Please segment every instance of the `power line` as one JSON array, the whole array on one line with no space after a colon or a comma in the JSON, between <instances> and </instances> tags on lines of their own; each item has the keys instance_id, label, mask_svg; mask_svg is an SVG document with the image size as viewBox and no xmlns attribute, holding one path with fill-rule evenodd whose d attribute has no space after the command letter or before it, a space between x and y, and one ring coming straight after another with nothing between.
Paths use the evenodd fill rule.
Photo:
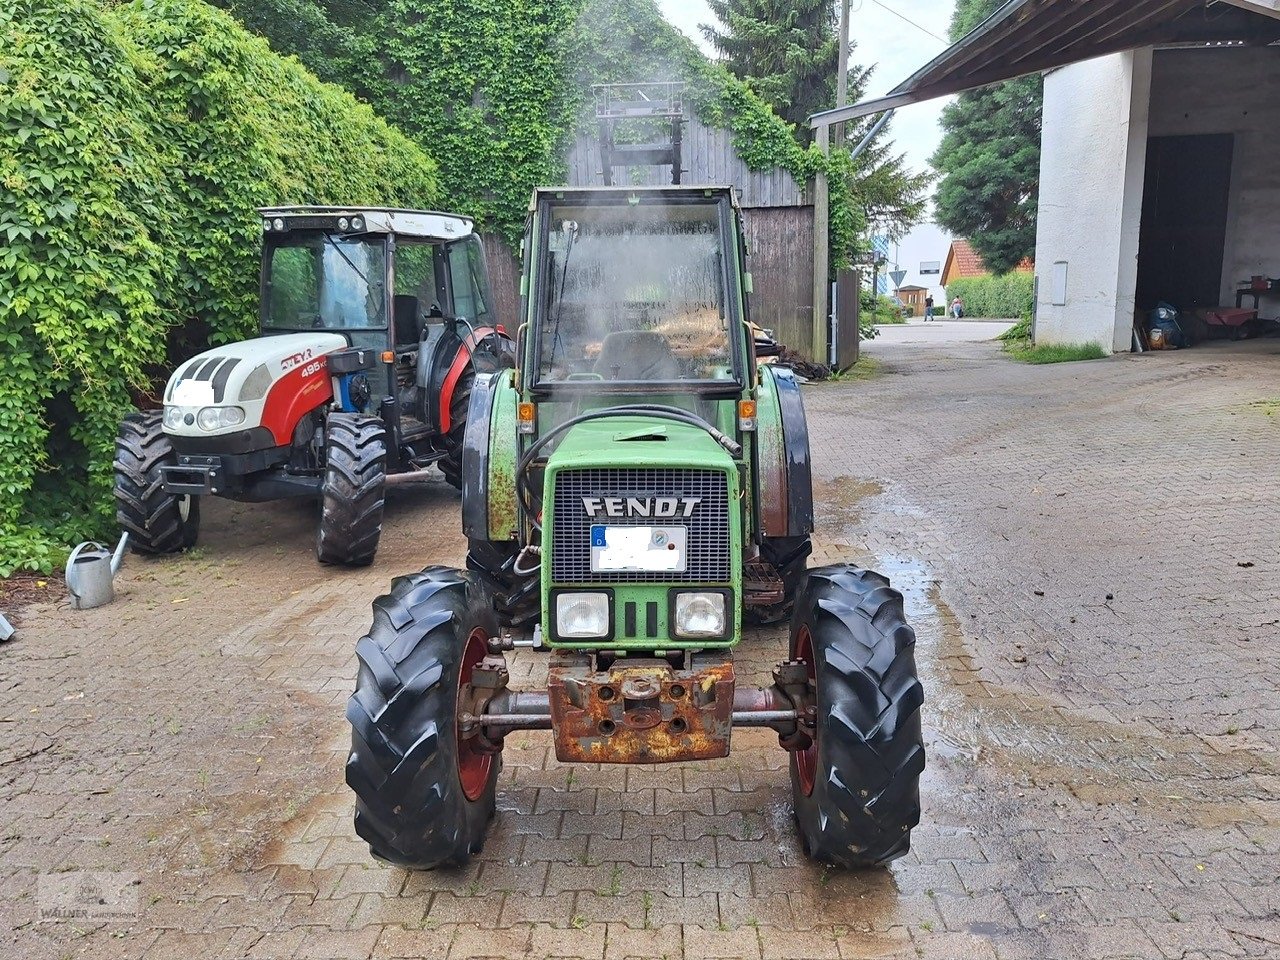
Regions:
<instances>
[{"instance_id":1,"label":"power line","mask_svg":"<svg viewBox=\"0 0 1280 960\"><path fill-rule=\"evenodd\" d=\"M950 47L950 41L934 33L917 22L888 6L880 0L872 0L873 3L907 23L944 44Z\"/></svg>"}]
</instances>

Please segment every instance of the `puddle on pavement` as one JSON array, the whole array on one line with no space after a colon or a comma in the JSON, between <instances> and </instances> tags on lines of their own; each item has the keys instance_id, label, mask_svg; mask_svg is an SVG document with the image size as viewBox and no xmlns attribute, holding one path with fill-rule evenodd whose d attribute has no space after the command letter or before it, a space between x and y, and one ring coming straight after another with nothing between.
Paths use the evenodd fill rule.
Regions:
<instances>
[{"instance_id":1,"label":"puddle on pavement","mask_svg":"<svg viewBox=\"0 0 1280 960\"><path fill-rule=\"evenodd\" d=\"M1204 827L1260 820L1248 801L1259 793L1251 778L1273 769L1272 761L1247 750L1218 754L1193 735L1156 736L1144 733L1134 726L1087 716L1065 701L1056 701L1027 688L1014 689L986 678L973 649L960 619L943 598L942 583L917 561L901 556L883 554L867 559L903 593L908 616L918 635L918 662L926 694L925 746L935 756L960 763L982 763L999 767L1029 786L1060 786L1081 801L1097 804L1124 803L1159 808ZM1214 796L1204 796L1205 783L1214 784Z\"/></svg>"},{"instance_id":2,"label":"puddle on pavement","mask_svg":"<svg viewBox=\"0 0 1280 960\"><path fill-rule=\"evenodd\" d=\"M861 522L862 502L883 492L884 488L878 480L843 476L828 480L816 480L814 486L814 503L817 513L817 529L842 529Z\"/></svg>"}]
</instances>

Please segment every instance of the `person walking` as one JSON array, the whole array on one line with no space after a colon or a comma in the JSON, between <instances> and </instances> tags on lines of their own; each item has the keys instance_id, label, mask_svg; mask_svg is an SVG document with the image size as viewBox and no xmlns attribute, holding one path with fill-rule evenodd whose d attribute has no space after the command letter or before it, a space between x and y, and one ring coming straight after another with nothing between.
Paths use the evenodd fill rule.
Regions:
<instances>
[{"instance_id":1,"label":"person walking","mask_svg":"<svg viewBox=\"0 0 1280 960\"><path fill-rule=\"evenodd\" d=\"M925 299L925 321L928 322L933 319L933 315L934 299L932 294L928 294Z\"/></svg>"},{"instance_id":2,"label":"person walking","mask_svg":"<svg viewBox=\"0 0 1280 960\"><path fill-rule=\"evenodd\" d=\"M951 313L953 318L958 320L962 318L964 314L964 304L962 299L957 295L951 303Z\"/></svg>"}]
</instances>

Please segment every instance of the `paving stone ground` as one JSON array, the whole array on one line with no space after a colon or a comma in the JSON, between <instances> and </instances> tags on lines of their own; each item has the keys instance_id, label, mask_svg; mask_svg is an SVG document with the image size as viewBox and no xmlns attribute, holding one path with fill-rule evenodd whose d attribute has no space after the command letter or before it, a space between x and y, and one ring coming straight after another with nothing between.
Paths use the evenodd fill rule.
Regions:
<instances>
[{"instance_id":1,"label":"paving stone ground","mask_svg":"<svg viewBox=\"0 0 1280 960\"><path fill-rule=\"evenodd\" d=\"M561 766L540 733L512 736L499 785L499 814L484 854L466 869L411 874L373 862L350 828L350 797L342 781L354 640L367 627L369 602L397 572L461 559L456 497L442 482L394 499L376 566L356 572L318 568L311 557L313 511L301 505L208 505L203 546L181 559L129 561L116 604L85 613L51 602L23 611L19 640L0 648L0 956L7 958L663 958L1184 958L1280 956L1279 654L1280 410L1259 402L1280 396L1280 342L1266 341L1055 367L1023 367L939 324L893 332L869 348L883 366L877 379L807 387L821 530L817 562L853 560L881 567L905 593L919 634L930 758L923 785L925 816L910 854L887 871L849 874L807 864L792 832L785 756L766 733L738 732L732 758L711 764L636 768ZM763 680L783 647L779 633L759 632L742 643L740 673ZM41 909L89 899L119 916L41 918ZM517 682L538 682L541 659L524 653L512 665Z\"/></svg>"}]
</instances>

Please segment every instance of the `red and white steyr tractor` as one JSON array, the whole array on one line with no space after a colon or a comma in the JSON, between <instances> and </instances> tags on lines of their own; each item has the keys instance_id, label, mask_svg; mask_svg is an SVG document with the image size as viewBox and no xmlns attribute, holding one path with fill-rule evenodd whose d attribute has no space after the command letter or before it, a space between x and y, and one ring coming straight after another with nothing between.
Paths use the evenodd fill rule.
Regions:
<instances>
[{"instance_id":1,"label":"red and white steyr tractor","mask_svg":"<svg viewBox=\"0 0 1280 960\"><path fill-rule=\"evenodd\" d=\"M381 530L385 487L436 464L451 484L460 488L462 441L474 377L513 365L513 344L494 314L481 244L468 218L444 213L375 208L288 207L262 209L261 337L213 348L180 365L165 387L162 410L132 414L120 426L114 463L117 518L140 553L169 553L195 545L202 495L257 502L287 497L312 497L323 503L315 547L320 562L362 566L373 560Z\"/></svg>"}]
</instances>

